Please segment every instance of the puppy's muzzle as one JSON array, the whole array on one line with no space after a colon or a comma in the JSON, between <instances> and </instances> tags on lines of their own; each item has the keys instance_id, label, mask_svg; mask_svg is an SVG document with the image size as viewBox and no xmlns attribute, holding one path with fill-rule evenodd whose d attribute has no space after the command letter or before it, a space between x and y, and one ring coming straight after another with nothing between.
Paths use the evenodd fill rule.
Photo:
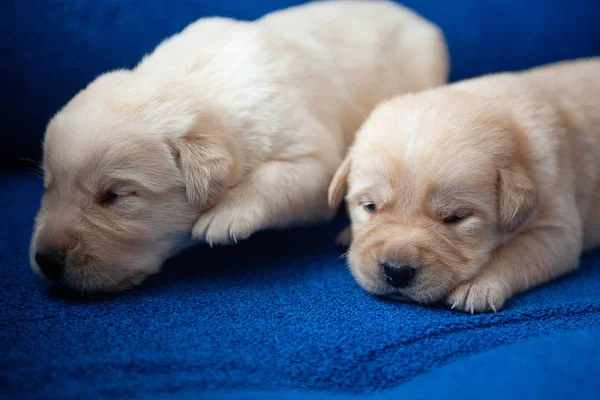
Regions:
<instances>
[{"instance_id":1,"label":"puppy's muzzle","mask_svg":"<svg viewBox=\"0 0 600 400\"><path fill-rule=\"evenodd\" d=\"M389 262L383 262L378 266L382 268L386 276L386 283L395 288L404 288L408 286L415 275L416 269L409 265L399 265L399 266Z\"/></svg>"},{"instance_id":2,"label":"puppy's muzzle","mask_svg":"<svg viewBox=\"0 0 600 400\"><path fill-rule=\"evenodd\" d=\"M417 270L420 266L418 250L412 242L416 241L414 233L408 232L400 237L387 243L384 247L380 260L378 264L379 274L385 280L386 284L395 289L401 289L406 288L413 283L417 274Z\"/></svg>"},{"instance_id":3,"label":"puppy's muzzle","mask_svg":"<svg viewBox=\"0 0 600 400\"><path fill-rule=\"evenodd\" d=\"M66 258L64 252L61 252L55 249L44 249L42 250L38 250L35 255L35 260L38 265L41 272L45 277L51 281L56 282L62 280L64 274Z\"/></svg>"}]
</instances>

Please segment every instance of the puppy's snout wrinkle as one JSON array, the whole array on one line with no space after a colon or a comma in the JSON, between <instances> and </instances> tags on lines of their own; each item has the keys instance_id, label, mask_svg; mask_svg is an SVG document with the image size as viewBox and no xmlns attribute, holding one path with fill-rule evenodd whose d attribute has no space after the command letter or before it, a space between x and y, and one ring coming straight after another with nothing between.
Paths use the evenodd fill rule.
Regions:
<instances>
[{"instance_id":1,"label":"puppy's snout wrinkle","mask_svg":"<svg viewBox=\"0 0 600 400\"><path fill-rule=\"evenodd\" d=\"M65 257L64 252L61 252L55 249L47 249L43 250L38 250L35 255L35 260L38 265L40 270L45 277L51 281L56 282L60 281L62 279L65 267Z\"/></svg>"},{"instance_id":2,"label":"puppy's snout wrinkle","mask_svg":"<svg viewBox=\"0 0 600 400\"><path fill-rule=\"evenodd\" d=\"M400 239L393 240L386 245L383 250L383 257L379 264L380 270L384 273L386 283L396 289L407 288L415 276L417 267L419 265L417 248L411 244L411 238L414 238L414 232L405 232L404 240Z\"/></svg>"},{"instance_id":3,"label":"puppy's snout wrinkle","mask_svg":"<svg viewBox=\"0 0 600 400\"><path fill-rule=\"evenodd\" d=\"M403 288L409 285L410 281L412 280L415 275L416 269L409 265L402 265L398 266L392 263L388 262L384 262L379 264L383 270L386 276L386 282L391 286L395 288Z\"/></svg>"}]
</instances>

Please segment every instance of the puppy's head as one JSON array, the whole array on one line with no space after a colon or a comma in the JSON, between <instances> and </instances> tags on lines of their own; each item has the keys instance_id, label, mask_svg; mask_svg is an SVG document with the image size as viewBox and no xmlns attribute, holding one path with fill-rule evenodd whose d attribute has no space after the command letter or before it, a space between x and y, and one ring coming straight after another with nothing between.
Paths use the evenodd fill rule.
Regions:
<instances>
[{"instance_id":1,"label":"puppy's head","mask_svg":"<svg viewBox=\"0 0 600 400\"><path fill-rule=\"evenodd\" d=\"M519 132L509 121L490 107L471 100L468 96L448 91L435 91L415 96L406 96L380 106L364 125L346 159L336 174L330 188L329 199L331 205L336 206L345 194L352 222L353 240L349 254L350 269L359 284L372 293L396 299L408 299L424 303L439 301L460 283L476 275L489 260L494 249L522 228L535 210L537 195L522 156L523 147L519 145Z\"/></svg>"},{"instance_id":2,"label":"puppy's head","mask_svg":"<svg viewBox=\"0 0 600 400\"><path fill-rule=\"evenodd\" d=\"M127 70L108 74L99 78L68 103L49 123L44 140L44 158L43 163L45 191L36 221L30 249L31 264L35 272L51 280L80 291L112 291L126 288L157 272L165 259L181 248L201 211L216 201L226 185L230 158L210 129L217 128L197 119L174 84L167 89L153 86L151 78L137 80ZM200 127L207 127L206 131L199 132Z\"/></svg>"}]
</instances>

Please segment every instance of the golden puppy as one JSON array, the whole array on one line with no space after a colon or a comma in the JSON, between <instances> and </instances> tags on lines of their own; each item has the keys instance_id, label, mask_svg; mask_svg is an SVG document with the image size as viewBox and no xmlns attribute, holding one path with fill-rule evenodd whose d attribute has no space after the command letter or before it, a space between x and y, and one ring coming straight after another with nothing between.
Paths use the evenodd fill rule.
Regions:
<instances>
[{"instance_id":1,"label":"golden puppy","mask_svg":"<svg viewBox=\"0 0 600 400\"><path fill-rule=\"evenodd\" d=\"M44 184L46 189L31 242L31 260L34 270L50 279L78 289L99 291L125 288L158 271L163 261L181 248L187 236L213 243L227 243L245 238L259 229L327 219L333 214L327 204L327 187L358 127L376 104L401 92L415 91L444 83L448 75L447 50L440 30L414 13L389 1L337 1L310 4L268 15L252 23L222 18L201 19L161 44L132 70L114 71L99 77L70 101L49 123L44 142Z\"/></svg>"},{"instance_id":2,"label":"golden puppy","mask_svg":"<svg viewBox=\"0 0 600 400\"><path fill-rule=\"evenodd\" d=\"M352 222L349 264L354 277L367 291L392 298L428 303L443 300L453 308L471 312L496 311L514 294L548 281L576 268L581 251L600 244L600 58L555 64L523 72L492 75L393 99L376 108L361 129L347 157L333 179L329 193L330 204L337 207L347 189L346 198Z\"/></svg>"}]
</instances>

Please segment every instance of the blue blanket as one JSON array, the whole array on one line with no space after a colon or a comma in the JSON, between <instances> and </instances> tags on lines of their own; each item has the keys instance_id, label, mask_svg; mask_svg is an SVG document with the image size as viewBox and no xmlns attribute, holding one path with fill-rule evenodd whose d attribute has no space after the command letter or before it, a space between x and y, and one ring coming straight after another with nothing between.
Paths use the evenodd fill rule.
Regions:
<instances>
[{"instance_id":1,"label":"blue blanket","mask_svg":"<svg viewBox=\"0 0 600 400\"><path fill-rule=\"evenodd\" d=\"M112 68L132 65L161 39L201 16L218 14L250 19L295 2L286 0L253 1L147 0L140 2L121 0L89 1L80 0L0 1L1 103L0 166L12 168L0 170L0 398L74 399L79 398L223 398L288 399L325 398L421 399L454 398L600 398L600 321L600 251L584 254L578 272L508 301L502 313L470 316L440 308L388 302L366 295L353 280L333 239L346 220L341 214L334 223L279 232L264 232L237 246L225 248L194 247L169 261L162 272L140 287L122 294L83 298L39 283L28 268L28 243L42 190L39 178L20 167L22 159L37 160L44 124L60 106L97 74ZM600 54L600 5L590 1L452 0L409 0L404 2L443 27L452 53L453 80L489 72L522 68L563 59Z\"/></svg>"},{"instance_id":2,"label":"blue blanket","mask_svg":"<svg viewBox=\"0 0 600 400\"><path fill-rule=\"evenodd\" d=\"M38 284L28 269L27 244L41 186L36 177L14 174L2 177L3 213L0 242L0 327L0 384L5 394L45 398L118 397L194 398L199 393L236 397L235 391L262 391L256 397L301 396L304 392L357 394L383 391L380 396L402 393L413 397L420 393L443 395L443 388L482 395L488 386L495 389L493 394L507 393L508 387L497 392L498 376L522 386L532 385L544 393L545 385L558 385L547 369L559 366L561 393L592 394L600 388L595 372L600 368L600 331L592 330L573 336L555 336L559 334L600 325L600 253L585 254L578 272L509 301L502 313L470 316L440 308L382 301L365 294L352 279L332 240L344 217L332 224L284 232L265 232L234 248L194 247L167 263L163 272L136 290L117 295L83 298ZM495 351L486 357L469 359L469 355L514 342L525 342L520 348ZM402 386L411 379L455 360L459 362ZM550 337L527 345L527 339L540 336ZM557 350L556 342L564 345L565 351ZM401 391L384 392L399 387Z\"/></svg>"}]
</instances>

